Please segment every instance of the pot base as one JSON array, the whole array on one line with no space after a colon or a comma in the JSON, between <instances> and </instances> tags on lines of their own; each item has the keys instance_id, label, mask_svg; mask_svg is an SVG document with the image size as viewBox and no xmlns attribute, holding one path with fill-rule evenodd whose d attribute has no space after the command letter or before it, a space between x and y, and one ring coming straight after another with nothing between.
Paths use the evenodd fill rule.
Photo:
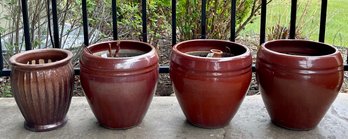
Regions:
<instances>
[{"instance_id":1,"label":"pot base","mask_svg":"<svg viewBox=\"0 0 348 139\"><path fill-rule=\"evenodd\" d=\"M141 122L135 124L131 126L126 127L116 128L105 125L98 122L100 126L107 129L116 130L125 130L133 128L141 124Z\"/></svg>"},{"instance_id":2,"label":"pot base","mask_svg":"<svg viewBox=\"0 0 348 139\"><path fill-rule=\"evenodd\" d=\"M67 122L67 118L63 118L65 119L63 120L62 121L51 124L43 125L38 125L28 124L26 121L24 124L25 129L36 132L40 132L53 130L64 126Z\"/></svg>"},{"instance_id":3,"label":"pot base","mask_svg":"<svg viewBox=\"0 0 348 139\"><path fill-rule=\"evenodd\" d=\"M277 126L288 130L299 131L308 131L313 129L317 126L310 128L295 128L286 126L276 121L272 120L271 120L273 124Z\"/></svg>"},{"instance_id":4,"label":"pot base","mask_svg":"<svg viewBox=\"0 0 348 139\"><path fill-rule=\"evenodd\" d=\"M206 129L216 129L223 128L229 124L231 122L226 123L228 124L213 126L207 126L199 124L194 123L186 119L186 122L192 125L193 126Z\"/></svg>"}]
</instances>

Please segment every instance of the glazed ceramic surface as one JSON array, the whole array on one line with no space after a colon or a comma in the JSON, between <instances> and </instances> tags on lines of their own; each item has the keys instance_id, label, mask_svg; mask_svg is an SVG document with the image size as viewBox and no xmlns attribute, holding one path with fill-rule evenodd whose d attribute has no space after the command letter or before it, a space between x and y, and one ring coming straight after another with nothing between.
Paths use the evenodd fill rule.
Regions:
<instances>
[{"instance_id":1,"label":"glazed ceramic surface","mask_svg":"<svg viewBox=\"0 0 348 139\"><path fill-rule=\"evenodd\" d=\"M71 100L73 88L74 76L72 62L71 64L72 53L66 50L56 49L42 49L38 50L32 50L17 54L10 58L11 70L12 68L11 77L11 84L13 95L21 112L25 119L25 128L32 131L45 131L54 129L63 126L66 122L66 116Z\"/></svg>"},{"instance_id":2,"label":"glazed ceramic surface","mask_svg":"<svg viewBox=\"0 0 348 139\"><path fill-rule=\"evenodd\" d=\"M238 109L248 89L251 79L251 67L252 61L250 52L246 47L229 41L215 40L191 40L179 43L173 47L170 64L170 76L175 94L188 121L195 126L206 128L219 128L228 124ZM218 50L222 51L228 56L216 57L204 57L193 55L190 53L213 52Z\"/></svg>"},{"instance_id":3,"label":"glazed ceramic surface","mask_svg":"<svg viewBox=\"0 0 348 139\"><path fill-rule=\"evenodd\" d=\"M80 61L81 71L80 76L83 89L94 114L101 125L107 128L124 129L130 128L140 124L147 110L155 91L158 78L158 56L154 47L142 42L134 41L110 41L92 45L85 49L84 50ZM102 57L111 49L114 54L116 48L119 44L119 57Z\"/></svg>"},{"instance_id":4,"label":"glazed ceramic surface","mask_svg":"<svg viewBox=\"0 0 348 139\"><path fill-rule=\"evenodd\" d=\"M257 63L256 67L257 73L257 78L260 86L260 90L265 104L273 123L279 126L290 129L299 130L308 130L314 128L320 121L336 97L342 84L343 78L343 61L341 55L337 49L331 46L321 43L302 40L278 40L267 42L261 46L258 52Z\"/></svg>"}]
</instances>

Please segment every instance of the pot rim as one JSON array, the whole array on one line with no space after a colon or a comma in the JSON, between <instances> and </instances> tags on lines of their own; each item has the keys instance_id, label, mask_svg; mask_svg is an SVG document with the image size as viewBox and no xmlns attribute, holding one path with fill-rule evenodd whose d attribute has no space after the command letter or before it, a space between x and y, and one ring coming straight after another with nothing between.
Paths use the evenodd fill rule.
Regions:
<instances>
[{"instance_id":1,"label":"pot rim","mask_svg":"<svg viewBox=\"0 0 348 139\"><path fill-rule=\"evenodd\" d=\"M194 39L192 40L188 40L180 42L174 45L172 49L174 53L175 51L176 53L177 54L181 56L188 57L189 57L195 60L200 61L229 61L231 60L244 58L250 55L251 55L250 49L245 46L241 44L233 42L227 40L213 39ZM243 53L242 54L230 57L202 57L190 55L180 51L176 48L180 45L185 43L196 42L198 41L209 42L213 41L214 42L230 43L229 44L237 45L244 48L246 51Z\"/></svg>"},{"instance_id":2,"label":"pot rim","mask_svg":"<svg viewBox=\"0 0 348 139\"><path fill-rule=\"evenodd\" d=\"M316 58L332 56L337 55L335 54L339 53L338 49L334 47L331 45L320 42L313 41L309 40L299 39L276 39L278 40L274 40L268 41L262 44L260 50L261 48L270 53L274 55L277 55L285 57L302 58L308 58L308 57L312 58ZM270 49L265 46L268 44L273 43L275 42L307 42L319 45L322 45L326 47L329 47L335 50L333 53L326 54L322 55L314 56L308 56L296 55L281 53Z\"/></svg>"},{"instance_id":3,"label":"pot rim","mask_svg":"<svg viewBox=\"0 0 348 139\"><path fill-rule=\"evenodd\" d=\"M10 64L13 66L22 67L20 68L37 69L48 68L54 66L63 64L69 61L73 56L72 52L71 52L67 50L55 48L47 48L45 49L40 49L30 50L23 52L17 54L13 56L9 59ZM49 63L41 64L24 64L17 61L17 59L25 55L32 54L41 53L45 53L48 52L52 52L50 53L58 52L65 53L67 56L64 58L60 60Z\"/></svg>"},{"instance_id":4,"label":"pot rim","mask_svg":"<svg viewBox=\"0 0 348 139\"><path fill-rule=\"evenodd\" d=\"M150 53L155 53L156 49L151 45L147 43L139 41L133 40L108 40L110 41L97 42L99 43L92 44L87 47L83 49L84 52L88 58L92 58L98 60L125 60L137 58L147 56L152 54ZM139 43L151 48L151 50L143 54L135 56L127 57L103 57L94 55L87 51L89 50L86 50L93 47L97 47L99 45L104 44L111 43L114 42L126 42L135 43Z\"/></svg>"},{"instance_id":5,"label":"pot rim","mask_svg":"<svg viewBox=\"0 0 348 139\"><path fill-rule=\"evenodd\" d=\"M129 75L131 71L133 75L134 74L143 73L158 67L158 61L159 59L156 48L149 44L140 41L130 40L114 40L110 41L105 41L91 45L84 49L82 53L79 61L81 70L84 69L84 71L91 71L101 73L100 71L111 72L116 75ZM97 52L105 50L100 46L110 43L115 43L117 42L129 43L123 47L123 50L128 48L134 50L139 50L145 53L144 54L128 57L103 57L92 54ZM91 52L87 50L90 49L93 53L89 53Z\"/></svg>"}]
</instances>

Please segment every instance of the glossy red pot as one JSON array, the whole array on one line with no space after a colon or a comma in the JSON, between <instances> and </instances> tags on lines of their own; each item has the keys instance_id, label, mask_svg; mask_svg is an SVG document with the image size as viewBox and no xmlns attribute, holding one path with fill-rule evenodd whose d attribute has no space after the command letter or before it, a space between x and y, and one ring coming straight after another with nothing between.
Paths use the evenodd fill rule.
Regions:
<instances>
[{"instance_id":1,"label":"glossy red pot","mask_svg":"<svg viewBox=\"0 0 348 139\"><path fill-rule=\"evenodd\" d=\"M141 123L151 101L156 88L158 77L158 56L154 47L145 43L137 41L111 41L99 43L91 45L84 49L80 61L81 72L80 74L81 84L94 114L102 127L117 129L125 129L133 127Z\"/></svg>"},{"instance_id":2,"label":"glossy red pot","mask_svg":"<svg viewBox=\"0 0 348 139\"><path fill-rule=\"evenodd\" d=\"M245 46L228 41L218 40L191 40L176 44L172 50L170 65L170 78L171 78L174 91L182 109L189 123L199 127L208 128L219 128L228 124L237 111L241 103L244 98L250 84L252 71L251 70L252 60L250 52Z\"/></svg>"},{"instance_id":3,"label":"glossy red pot","mask_svg":"<svg viewBox=\"0 0 348 139\"><path fill-rule=\"evenodd\" d=\"M40 49L38 50L32 50L17 54L10 58L11 70L11 85L13 94L17 104L25 120L25 128L32 131L46 131L61 127L67 122L66 115L70 105L72 95L74 79L73 68L71 61L72 53L66 50L56 49Z\"/></svg>"},{"instance_id":4,"label":"glossy red pot","mask_svg":"<svg viewBox=\"0 0 348 139\"><path fill-rule=\"evenodd\" d=\"M343 81L343 61L340 52L335 48L329 45L317 42L302 40L277 40L264 43L258 52L257 63L256 67L258 80L262 97L272 121L276 125L289 129L298 130L309 130L315 127L320 121L336 97L339 91Z\"/></svg>"}]
</instances>

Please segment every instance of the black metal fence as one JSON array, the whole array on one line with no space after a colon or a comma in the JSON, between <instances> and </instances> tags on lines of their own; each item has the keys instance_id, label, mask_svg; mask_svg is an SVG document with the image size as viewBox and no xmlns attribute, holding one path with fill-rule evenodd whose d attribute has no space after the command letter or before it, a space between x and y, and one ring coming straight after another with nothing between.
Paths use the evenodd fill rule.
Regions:
<instances>
[{"instance_id":1,"label":"black metal fence","mask_svg":"<svg viewBox=\"0 0 348 139\"><path fill-rule=\"evenodd\" d=\"M30 40L28 12L27 0L21 0L22 8L23 21L25 42L25 50L31 50L32 48ZM51 0L52 8L53 30L53 48L60 48L59 35L58 23L57 8L57 4L56 0ZM318 42L324 42L325 40L326 16L327 12L327 0L322 0L321 5L321 11L320 22L319 35ZM266 41L266 20L267 0L262 0L261 9L260 35L260 45ZM87 0L82 0L82 17L83 21L84 43L84 47L89 45L88 31ZM296 24L297 4L297 0L292 0L291 3L290 33L289 36L290 39L294 39L296 34ZM142 41L147 42L147 20L146 0L142 0L141 4L142 6ZM231 28L230 41L235 41L236 33L235 35L236 17L236 0L231 0ZM172 0L172 45L177 44L176 23L176 0ZM201 39L206 39L206 11L207 5L206 0L202 0L201 27ZM112 7L113 39L116 40L118 39L117 29L117 25L116 0L112 0ZM2 55L0 56L1 76L9 76L11 71L8 69L3 69L3 59ZM159 72L162 73L169 73L169 65L161 65ZM346 72L348 70L348 66L347 64L343 66ZM75 74L79 76L79 69L75 69ZM0 46L1 48L1 37L0 39ZM253 71L255 70L255 66L253 66ZM0 48L1 53L2 53L2 49Z\"/></svg>"}]
</instances>

